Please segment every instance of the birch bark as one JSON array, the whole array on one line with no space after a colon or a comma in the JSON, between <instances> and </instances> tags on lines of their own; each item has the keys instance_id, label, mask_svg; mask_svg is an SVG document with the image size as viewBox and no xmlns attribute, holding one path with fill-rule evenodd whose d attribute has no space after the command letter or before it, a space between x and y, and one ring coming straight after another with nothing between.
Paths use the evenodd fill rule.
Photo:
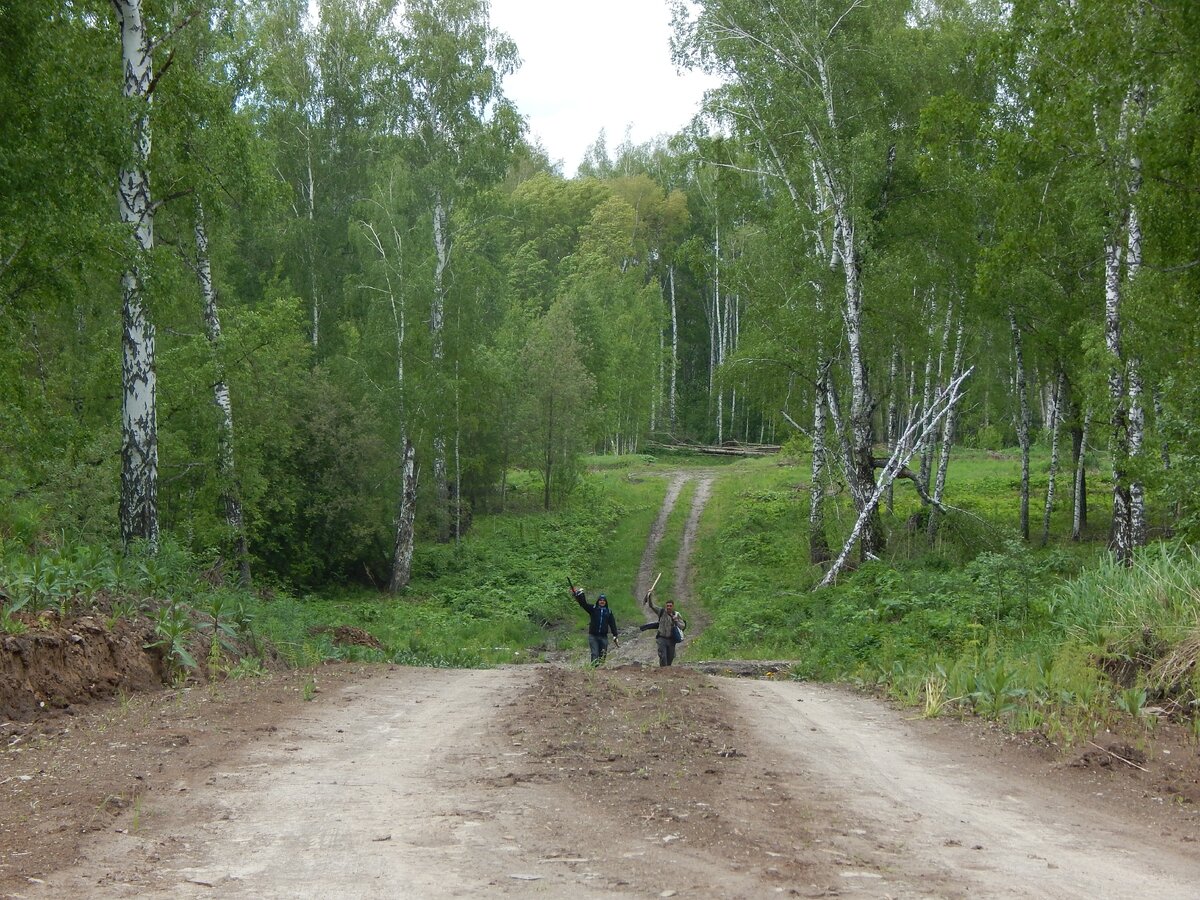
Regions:
<instances>
[{"instance_id":1,"label":"birch bark","mask_svg":"<svg viewBox=\"0 0 1200 900\"><path fill-rule=\"evenodd\" d=\"M827 376L829 366L822 364L814 388L814 400L810 497L809 536L810 563L821 566L830 559L831 553L825 529L824 502L824 482L826 459L826 398L828 393Z\"/></svg>"},{"instance_id":2,"label":"birch bark","mask_svg":"<svg viewBox=\"0 0 1200 900\"><path fill-rule=\"evenodd\" d=\"M1072 531L1072 540L1076 542L1080 541L1087 522L1086 473L1086 456L1092 417L1092 409L1087 409L1084 414L1082 426L1079 438L1079 446L1075 462Z\"/></svg>"},{"instance_id":3,"label":"birch bark","mask_svg":"<svg viewBox=\"0 0 1200 900\"><path fill-rule=\"evenodd\" d=\"M672 342L669 399L669 422L671 433L674 434L676 427L677 405L677 377L679 365L679 343L677 307L674 272L674 265L668 269L670 290L671 324L671 338Z\"/></svg>"},{"instance_id":4,"label":"birch bark","mask_svg":"<svg viewBox=\"0 0 1200 900\"><path fill-rule=\"evenodd\" d=\"M128 262L121 279L123 304L122 371L122 468L119 516L122 541L126 545L137 540L144 540L152 551L157 549L159 538L158 501L158 457L156 404L155 329L145 309L145 287L154 240L153 225L154 214L148 169L151 146L150 112L153 84L152 45L145 27L142 0L113 0L120 29L124 96L134 101L131 154L119 171L118 198L120 221L129 228L130 241Z\"/></svg>"},{"instance_id":5,"label":"birch bark","mask_svg":"<svg viewBox=\"0 0 1200 900\"><path fill-rule=\"evenodd\" d=\"M396 530L391 575L388 588L390 593L397 594L406 587L411 578L412 561L414 548L414 531L416 496L415 451L411 441L405 434L403 441L401 460L401 494L398 505L396 519Z\"/></svg>"},{"instance_id":6,"label":"birch bark","mask_svg":"<svg viewBox=\"0 0 1200 900\"><path fill-rule=\"evenodd\" d=\"M213 388L213 400L219 411L217 439L217 466L222 498L226 514L226 523L233 541L239 583L244 589L251 585L251 573L241 500L236 473L234 446L234 426L231 396L225 377L223 343L217 295L212 277L205 212L201 201L195 203L194 237L196 248L197 275L203 302L203 312L207 339L213 355L215 374Z\"/></svg>"},{"instance_id":7,"label":"birch bark","mask_svg":"<svg viewBox=\"0 0 1200 900\"><path fill-rule=\"evenodd\" d=\"M888 395L888 402L885 420L885 441L890 453L894 449L899 430L898 383L900 356L899 344L894 342L890 359L888 381L889 386ZM894 507L894 492L893 485L889 485L885 495L885 505L890 515Z\"/></svg>"},{"instance_id":8,"label":"birch bark","mask_svg":"<svg viewBox=\"0 0 1200 900\"><path fill-rule=\"evenodd\" d=\"M929 512L928 537L931 543L937 534L938 518L945 487L949 462L954 439L957 416L957 405L951 405L947 412L943 426L941 451L936 473ZM960 315L956 333L951 374L951 380L957 379L961 373L964 343L964 322ZM952 324L947 321L947 332Z\"/></svg>"},{"instance_id":9,"label":"birch bark","mask_svg":"<svg viewBox=\"0 0 1200 900\"><path fill-rule=\"evenodd\" d=\"M1041 546L1048 545L1051 517L1055 498L1056 482L1060 459L1061 410L1066 389L1065 374L1060 370L1055 381L1050 412L1051 452L1048 475L1048 481L1041 539Z\"/></svg>"},{"instance_id":10,"label":"birch bark","mask_svg":"<svg viewBox=\"0 0 1200 900\"><path fill-rule=\"evenodd\" d=\"M431 354L434 376L441 382L443 374L445 294L444 280L450 252L447 227L447 211L442 197L439 192L434 199L433 219L432 223L434 248L436 256L430 316ZM439 541L445 543L450 539L450 495L447 470L445 424L440 418L435 423L433 443L433 473L435 485L436 521Z\"/></svg>"},{"instance_id":11,"label":"birch bark","mask_svg":"<svg viewBox=\"0 0 1200 900\"><path fill-rule=\"evenodd\" d=\"M1013 342L1015 387L1018 404L1016 426L1018 441L1021 451L1020 528L1023 539L1028 541L1030 536L1029 511L1030 491L1030 440L1031 418L1023 350L1022 334L1017 322L1014 310L1009 309L1009 318Z\"/></svg>"}]
</instances>

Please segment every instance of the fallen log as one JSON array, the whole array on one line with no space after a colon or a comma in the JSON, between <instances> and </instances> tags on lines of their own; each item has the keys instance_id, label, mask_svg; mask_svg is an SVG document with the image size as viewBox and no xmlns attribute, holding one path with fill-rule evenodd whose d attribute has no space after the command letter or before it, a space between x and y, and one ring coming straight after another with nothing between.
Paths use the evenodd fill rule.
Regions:
<instances>
[{"instance_id":1,"label":"fallen log","mask_svg":"<svg viewBox=\"0 0 1200 900\"><path fill-rule=\"evenodd\" d=\"M705 445L682 442L667 443L650 441L643 444L647 449L707 455L744 457L753 457L771 455L779 452L781 448L777 445L728 443L720 445Z\"/></svg>"}]
</instances>

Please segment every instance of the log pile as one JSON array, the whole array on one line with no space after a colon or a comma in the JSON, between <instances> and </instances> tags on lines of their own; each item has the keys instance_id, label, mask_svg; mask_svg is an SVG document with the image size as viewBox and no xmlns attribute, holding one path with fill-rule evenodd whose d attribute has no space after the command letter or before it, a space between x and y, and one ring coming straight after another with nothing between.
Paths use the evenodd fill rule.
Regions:
<instances>
[{"instance_id":1,"label":"log pile","mask_svg":"<svg viewBox=\"0 0 1200 900\"><path fill-rule=\"evenodd\" d=\"M650 451L658 450L679 453L694 453L704 455L710 455L740 457L755 457L771 455L780 452L780 445L743 443L734 441L727 441L719 445L706 445L680 441L663 442L647 441L643 446Z\"/></svg>"}]
</instances>

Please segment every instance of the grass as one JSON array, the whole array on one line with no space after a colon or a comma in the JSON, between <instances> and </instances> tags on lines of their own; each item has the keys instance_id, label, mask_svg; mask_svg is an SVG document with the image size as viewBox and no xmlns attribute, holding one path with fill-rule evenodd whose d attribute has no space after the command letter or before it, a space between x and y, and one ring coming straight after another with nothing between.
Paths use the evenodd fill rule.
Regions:
<instances>
[{"instance_id":1,"label":"grass","mask_svg":"<svg viewBox=\"0 0 1200 900\"><path fill-rule=\"evenodd\" d=\"M778 460L745 461L729 468L718 483L701 529L697 558L697 588L713 622L692 649L696 656L794 660L798 676L873 686L929 715L974 712L1021 730L1040 730L1064 741L1079 741L1122 715L1147 728L1146 703L1167 703L1182 717L1200 713L1200 554L1188 547L1162 544L1147 548L1131 570L1114 564L1099 543L1070 543L1069 483L1053 515L1050 546L1038 548L1046 459L1035 458L1031 512L1033 546L1021 541L1015 531L1019 461L1015 455L967 451L955 457L948 479L948 501L961 510L949 515L932 545L921 522L912 523L921 506L910 484L898 483L894 513L883 517L889 536L887 558L862 565L831 588L814 592L820 571L808 563L808 496L805 465L780 466ZM848 500L839 494L827 510L831 545L854 524ZM1093 532L1106 526L1105 479L1092 471L1089 501Z\"/></svg>"},{"instance_id":2,"label":"grass","mask_svg":"<svg viewBox=\"0 0 1200 900\"><path fill-rule=\"evenodd\" d=\"M676 563L682 544L687 522L690 515L697 484L696 479L690 479L683 485L665 524L663 536L658 546L653 570L656 576L661 571L661 577L655 589L655 602L661 606L667 599L674 599L680 604L684 598L679 597L676 582Z\"/></svg>"},{"instance_id":3,"label":"grass","mask_svg":"<svg viewBox=\"0 0 1200 900\"><path fill-rule=\"evenodd\" d=\"M592 602L601 591L606 594L619 626L625 630L642 621L636 590L636 580L646 542L665 496L668 482L660 469L644 462L636 466L624 465L607 469L591 476L598 489L618 501L623 512L605 533L605 540L590 565L582 565L578 576L577 586L584 586ZM571 619L579 626L577 635L567 640L568 645L583 645L586 640L583 636L585 621L581 612L572 605ZM565 591L565 580L563 598L569 604Z\"/></svg>"}]
</instances>

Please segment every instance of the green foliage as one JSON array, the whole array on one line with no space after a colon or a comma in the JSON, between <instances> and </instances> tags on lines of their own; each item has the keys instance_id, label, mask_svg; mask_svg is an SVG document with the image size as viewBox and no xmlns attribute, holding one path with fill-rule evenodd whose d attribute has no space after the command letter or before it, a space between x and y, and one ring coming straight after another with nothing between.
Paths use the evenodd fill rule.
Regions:
<instances>
[{"instance_id":1,"label":"green foliage","mask_svg":"<svg viewBox=\"0 0 1200 900\"><path fill-rule=\"evenodd\" d=\"M692 649L706 656L795 659L794 672L803 677L852 680L882 688L904 703L924 706L926 715L941 715L946 708L969 709L1021 729L1041 729L1058 740L1076 741L1090 735L1118 709L1141 708L1154 694L1182 709L1192 697L1184 675L1195 658L1195 623L1200 614L1200 554L1188 546L1163 544L1145 550L1130 570L1093 548L1064 545L1035 550L1016 540L996 540L999 530L984 523L933 546L900 548L890 560L865 565L830 589L813 592L817 574L803 561L807 510L800 490L786 490L795 471L744 463L728 470L718 484L701 532L698 583L713 623ZM991 510L994 518L1010 514L992 501L1011 490L1008 479L991 475L983 464L962 466L960 491L973 509ZM909 515L898 494L894 524Z\"/></svg>"},{"instance_id":2,"label":"green foliage","mask_svg":"<svg viewBox=\"0 0 1200 900\"><path fill-rule=\"evenodd\" d=\"M199 667L188 646L188 640L195 630L196 625L185 605L180 602L172 601L159 608L152 616L156 640L146 643L146 648L159 648L170 667L177 672L184 669L195 670Z\"/></svg>"}]
</instances>

